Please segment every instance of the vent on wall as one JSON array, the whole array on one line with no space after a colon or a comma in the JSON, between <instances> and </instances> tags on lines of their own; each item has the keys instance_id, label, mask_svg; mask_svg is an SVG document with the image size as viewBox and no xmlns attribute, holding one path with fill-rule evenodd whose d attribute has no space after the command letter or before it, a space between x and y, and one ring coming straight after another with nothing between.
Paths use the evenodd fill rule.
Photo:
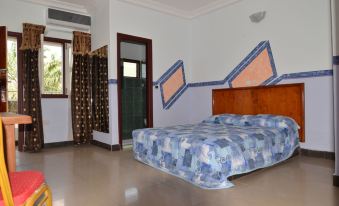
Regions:
<instances>
[{"instance_id":1,"label":"vent on wall","mask_svg":"<svg viewBox=\"0 0 339 206\"><path fill-rule=\"evenodd\" d=\"M50 8L48 8L47 15L47 24L49 25L53 25L65 27L78 30L85 31L89 31L91 24L91 18L92 17L79 14L54 9Z\"/></svg>"}]
</instances>

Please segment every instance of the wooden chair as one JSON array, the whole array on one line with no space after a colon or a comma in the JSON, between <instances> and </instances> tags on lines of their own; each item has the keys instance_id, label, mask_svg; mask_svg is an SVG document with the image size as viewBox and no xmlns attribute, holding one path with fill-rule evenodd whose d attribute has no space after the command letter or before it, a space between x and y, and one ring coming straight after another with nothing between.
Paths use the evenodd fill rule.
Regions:
<instances>
[{"instance_id":1,"label":"wooden chair","mask_svg":"<svg viewBox=\"0 0 339 206\"><path fill-rule=\"evenodd\" d=\"M0 198L0 206L42 206L40 205L52 206L52 197L51 192L49 188L45 182L44 176L41 172L35 171L27 171L13 172L8 174L5 162L4 153L3 135L2 120L0 116L0 185L1 189Z\"/></svg>"}]
</instances>

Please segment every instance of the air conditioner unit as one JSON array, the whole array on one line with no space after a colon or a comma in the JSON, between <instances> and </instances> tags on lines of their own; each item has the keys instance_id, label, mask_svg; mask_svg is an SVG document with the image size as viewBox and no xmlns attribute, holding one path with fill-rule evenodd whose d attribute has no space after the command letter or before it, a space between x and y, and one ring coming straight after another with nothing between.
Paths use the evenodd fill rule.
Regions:
<instances>
[{"instance_id":1,"label":"air conditioner unit","mask_svg":"<svg viewBox=\"0 0 339 206\"><path fill-rule=\"evenodd\" d=\"M83 31L88 31L90 30L91 22L91 17L89 16L78 14L60 10L49 8L48 7L47 14L47 25L52 25L69 28L71 29Z\"/></svg>"}]
</instances>

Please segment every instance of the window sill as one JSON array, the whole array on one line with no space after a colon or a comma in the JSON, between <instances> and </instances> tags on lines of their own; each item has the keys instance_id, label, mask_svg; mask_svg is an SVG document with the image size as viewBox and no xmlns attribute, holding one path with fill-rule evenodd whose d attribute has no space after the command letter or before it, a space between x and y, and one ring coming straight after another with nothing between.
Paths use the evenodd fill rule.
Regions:
<instances>
[{"instance_id":1,"label":"window sill","mask_svg":"<svg viewBox=\"0 0 339 206\"><path fill-rule=\"evenodd\" d=\"M41 98L62 98L67 99L68 97L68 95L62 94L43 94L42 93Z\"/></svg>"}]
</instances>

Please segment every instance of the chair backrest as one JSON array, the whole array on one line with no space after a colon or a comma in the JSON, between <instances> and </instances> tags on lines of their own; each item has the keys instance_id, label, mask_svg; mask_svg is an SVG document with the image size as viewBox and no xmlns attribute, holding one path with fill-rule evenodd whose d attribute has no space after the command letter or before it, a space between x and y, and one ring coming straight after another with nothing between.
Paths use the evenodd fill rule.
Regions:
<instances>
[{"instance_id":1,"label":"chair backrest","mask_svg":"<svg viewBox=\"0 0 339 206\"><path fill-rule=\"evenodd\" d=\"M3 130L2 119L0 115L0 185L1 191L5 205L9 206L13 206L14 205L12 193L6 166L5 162L4 151L4 139Z\"/></svg>"}]
</instances>

